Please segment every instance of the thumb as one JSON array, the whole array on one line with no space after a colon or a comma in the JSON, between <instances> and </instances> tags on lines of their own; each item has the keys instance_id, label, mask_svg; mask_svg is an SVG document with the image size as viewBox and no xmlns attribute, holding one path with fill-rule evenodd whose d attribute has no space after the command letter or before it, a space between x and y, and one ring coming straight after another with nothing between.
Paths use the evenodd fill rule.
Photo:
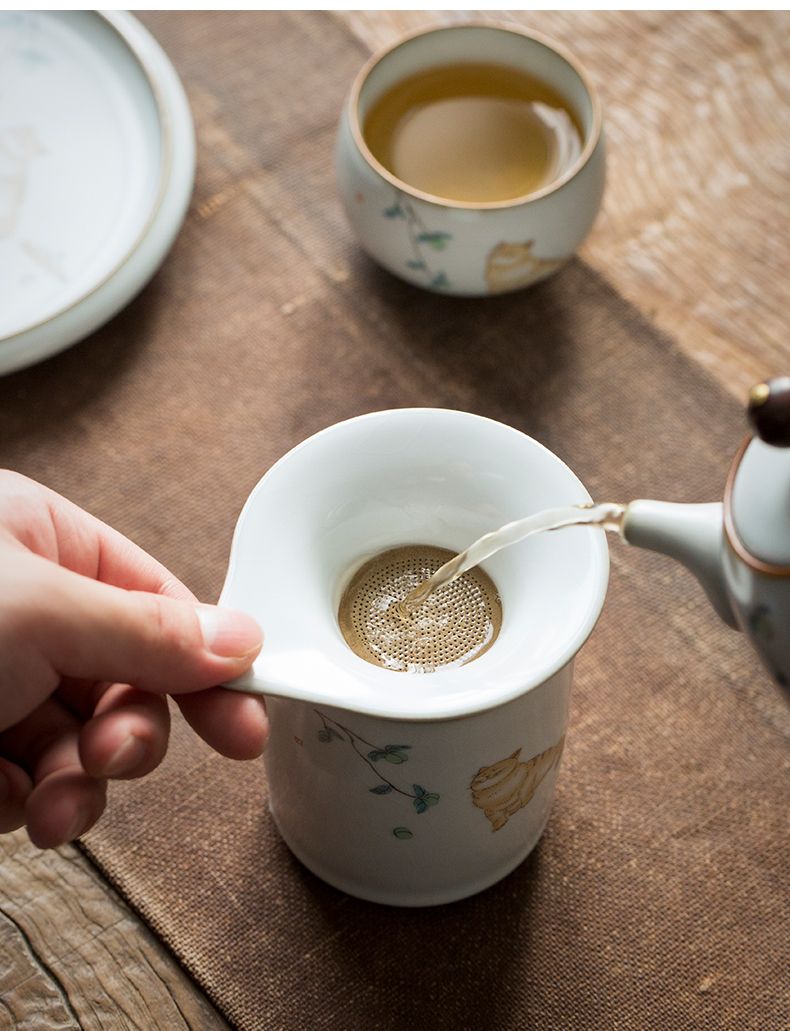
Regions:
<instances>
[{"instance_id":1,"label":"thumb","mask_svg":"<svg viewBox=\"0 0 790 1031\"><path fill-rule=\"evenodd\" d=\"M43 700L63 677L128 683L148 692L176 694L204 689L241 675L249 668L262 645L263 633L254 619L246 613L140 591L129 591L87 578L28 552L23 569L17 571L0 607L0 642L13 642L10 665L4 662L3 679L8 678L6 700L13 705L22 683L29 689L17 702L23 716ZM4 713L3 724L10 727L16 721Z\"/></svg>"}]
</instances>

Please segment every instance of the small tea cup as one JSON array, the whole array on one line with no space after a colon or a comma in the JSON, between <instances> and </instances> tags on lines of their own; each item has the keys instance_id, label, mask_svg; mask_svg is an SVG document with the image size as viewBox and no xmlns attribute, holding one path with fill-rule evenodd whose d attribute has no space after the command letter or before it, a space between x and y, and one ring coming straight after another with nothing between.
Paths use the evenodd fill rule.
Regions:
<instances>
[{"instance_id":1,"label":"small tea cup","mask_svg":"<svg viewBox=\"0 0 790 1031\"><path fill-rule=\"evenodd\" d=\"M605 178L605 151L601 103L594 87L576 60L561 48L538 35L518 28L484 23L467 23L421 31L405 37L370 59L357 76L342 114L336 150L337 185L343 206L362 245L377 262L406 281L437 292L463 296L480 296L513 291L542 280L561 268L589 233L601 204ZM531 193L508 200L480 202L449 200L420 191L397 177L376 159L368 146L363 131L367 114L382 96L403 80L425 70L446 65L481 62L522 70L552 88L574 114L581 133L581 154L559 177Z\"/></svg>"}]
</instances>

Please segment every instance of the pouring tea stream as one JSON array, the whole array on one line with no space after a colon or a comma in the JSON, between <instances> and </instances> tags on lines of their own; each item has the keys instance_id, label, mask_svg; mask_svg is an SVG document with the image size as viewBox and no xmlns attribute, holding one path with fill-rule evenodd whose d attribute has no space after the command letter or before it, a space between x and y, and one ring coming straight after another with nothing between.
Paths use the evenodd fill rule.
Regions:
<instances>
[{"instance_id":1,"label":"pouring tea stream","mask_svg":"<svg viewBox=\"0 0 790 1031\"><path fill-rule=\"evenodd\" d=\"M638 500L625 505L606 503L558 507L540 511L484 534L392 606L392 619L406 621L427 597L496 553L531 536L572 526L600 527L618 533L625 543L668 555L684 564L700 582L717 614L732 628L744 631L772 678L790 697L790 632L790 466L790 377L781 377L752 388L747 413L756 435L743 441L730 468L723 502L691 504ZM227 686L305 699L303 691L294 696L283 684L259 685L249 682ZM355 704L341 695L333 697L334 704ZM327 699L320 691L317 700Z\"/></svg>"}]
</instances>

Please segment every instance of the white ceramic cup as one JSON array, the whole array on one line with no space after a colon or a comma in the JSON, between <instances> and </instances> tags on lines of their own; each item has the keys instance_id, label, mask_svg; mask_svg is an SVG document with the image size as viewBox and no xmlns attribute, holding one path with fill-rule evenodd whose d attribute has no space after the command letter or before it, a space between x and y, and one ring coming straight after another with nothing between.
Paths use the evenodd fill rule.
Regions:
<instances>
[{"instance_id":1,"label":"white ceramic cup","mask_svg":"<svg viewBox=\"0 0 790 1031\"><path fill-rule=\"evenodd\" d=\"M265 693L272 731L265 758L271 812L287 845L308 868L330 884L363 899L408 907L445 903L478 892L512 871L535 846L547 821L567 726L573 659L598 619L608 582L608 550L603 529L577 526L536 537L500 552L483 565L499 589L504 612L500 636L486 653L464 666L423 675L395 672L370 664L352 652L341 635L336 616L341 594L356 569L374 554L397 545L423 543L461 550L486 531L549 506L589 503L589 494L568 467L540 444L508 426L470 414L442 409L404 409L374 413L335 425L306 440L275 464L250 495L236 527L228 575L219 603L248 610L264 628L265 644L250 673L230 686Z\"/></svg>"},{"instance_id":2,"label":"white ceramic cup","mask_svg":"<svg viewBox=\"0 0 790 1031\"><path fill-rule=\"evenodd\" d=\"M406 37L370 59L357 76L342 114L336 150L337 181L340 197L353 228L367 252L384 267L411 283L443 293L477 296L516 290L549 276L566 262L591 230L604 190L605 163L602 109L596 90L577 61L560 47L539 36L511 26L471 23L426 30ZM371 154L361 131L371 106L399 81L426 69L460 62L494 63L523 70L552 86L575 112L582 131L582 154L561 176L539 190L513 200L479 203L447 200L421 192L394 176Z\"/></svg>"}]
</instances>

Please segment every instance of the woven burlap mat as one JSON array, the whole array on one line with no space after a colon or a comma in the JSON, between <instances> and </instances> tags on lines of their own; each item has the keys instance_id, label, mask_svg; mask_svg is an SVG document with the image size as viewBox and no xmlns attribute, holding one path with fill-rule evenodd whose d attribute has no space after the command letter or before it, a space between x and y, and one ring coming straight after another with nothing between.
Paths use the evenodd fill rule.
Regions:
<instances>
[{"instance_id":1,"label":"woven burlap mat","mask_svg":"<svg viewBox=\"0 0 790 1031\"><path fill-rule=\"evenodd\" d=\"M778 1029L790 1026L787 930L790 919L790 716L740 636L718 623L694 580L673 562L614 542L610 591L602 618L578 660L568 738L551 821L538 849L512 876L479 896L447 907L418 911L387 909L348 898L305 872L278 840L268 813L262 763L234 764L212 754L179 722L166 763L143 782L114 785L107 816L83 843L89 856L161 937L239 1031L432 1029L436 1031ZM531 291L481 302L449 299L410 288L372 266L352 241L333 191L331 157L337 113L347 84L364 56L331 19L296 14L184 16L160 13L145 17L184 77L198 126L199 166L195 197L183 231L161 272L130 308L88 340L41 366L0 380L0 461L47 483L125 532L163 561L205 601L217 599L235 520L249 490L276 458L313 431L361 412L413 404L459 408L502 420L538 438L572 466L597 500L716 500L745 423L737 406L579 260Z\"/></svg>"}]
</instances>

